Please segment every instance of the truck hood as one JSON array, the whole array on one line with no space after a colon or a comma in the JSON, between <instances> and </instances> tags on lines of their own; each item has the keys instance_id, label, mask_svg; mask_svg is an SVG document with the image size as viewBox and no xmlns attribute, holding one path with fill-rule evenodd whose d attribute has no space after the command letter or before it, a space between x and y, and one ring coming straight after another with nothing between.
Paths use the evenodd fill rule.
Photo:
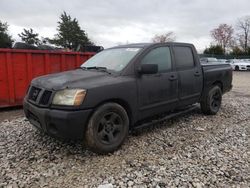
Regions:
<instances>
[{"instance_id":1,"label":"truck hood","mask_svg":"<svg viewBox=\"0 0 250 188\"><path fill-rule=\"evenodd\" d=\"M89 70L75 69L77 70L68 71L59 73L51 74L39 77L36 78L31 81L32 85L34 85L38 87L43 88L54 90L58 90L68 88L81 88L88 89L91 87L95 87L101 84L104 84L110 82L110 79L115 79L114 76L110 75L109 73L95 70Z\"/></svg>"}]
</instances>

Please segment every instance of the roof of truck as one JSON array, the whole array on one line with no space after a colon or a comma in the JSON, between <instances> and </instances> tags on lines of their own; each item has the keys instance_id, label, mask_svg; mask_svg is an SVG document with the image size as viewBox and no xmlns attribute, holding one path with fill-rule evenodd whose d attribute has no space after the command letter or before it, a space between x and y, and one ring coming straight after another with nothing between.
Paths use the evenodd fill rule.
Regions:
<instances>
[{"instance_id":1,"label":"roof of truck","mask_svg":"<svg viewBox=\"0 0 250 188\"><path fill-rule=\"evenodd\" d=\"M142 48L150 46L159 44L163 44L164 43L133 43L131 44L121 45L113 47L111 48L124 48L122 47L129 48L133 48L131 47L135 48L137 47L138 48ZM165 44L171 44L186 45L193 45L189 43L171 42L166 42Z\"/></svg>"}]
</instances>

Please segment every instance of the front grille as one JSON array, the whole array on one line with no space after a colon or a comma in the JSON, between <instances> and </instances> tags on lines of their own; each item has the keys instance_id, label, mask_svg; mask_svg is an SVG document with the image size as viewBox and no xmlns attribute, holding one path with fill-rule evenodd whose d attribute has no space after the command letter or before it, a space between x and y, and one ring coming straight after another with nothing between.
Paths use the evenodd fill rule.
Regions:
<instances>
[{"instance_id":1,"label":"front grille","mask_svg":"<svg viewBox=\"0 0 250 188\"><path fill-rule=\"evenodd\" d=\"M49 105L50 99L52 95L52 91L46 90L33 86L32 85L29 91L28 98L31 102L32 102L38 105L44 106Z\"/></svg>"},{"instance_id":2,"label":"front grille","mask_svg":"<svg viewBox=\"0 0 250 188\"><path fill-rule=\"evenodd\" d=\"M46 105L48 104L52 93L51 91L45 90L44 93L43 93L41 98L39 104Z\"/></svg>"},{"instance_id":3,"label":"front grille","mask_svg":"<svg viewBox=\"0 0 250 188\"><path fill-rule=\"evenodd\" d=\"M41 90L42 89L32 86L29 93L29 97L28 98L33 101L36 102L37 99Z\"/></svg>"}]
</instances>

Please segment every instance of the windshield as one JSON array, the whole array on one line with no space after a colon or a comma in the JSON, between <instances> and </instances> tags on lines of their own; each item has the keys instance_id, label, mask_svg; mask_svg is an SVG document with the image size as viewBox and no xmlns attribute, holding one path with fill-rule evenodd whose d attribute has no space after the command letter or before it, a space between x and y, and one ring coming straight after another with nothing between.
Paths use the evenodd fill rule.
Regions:
<instances>
[{"instance_id":1,"label":"windshield","mask_svg":"<svg viewBox=\"0 0 250 188\"><path fill-rule=\"evenodd\" d=\"M92 67L103 67L109 70L117 71L121 71L130 61L140 50L140 48L114 48L116 49L111 49L105 50L97 54L91 58L81 65L81 67L91 68Z\"/></svg>"}]
</instances>

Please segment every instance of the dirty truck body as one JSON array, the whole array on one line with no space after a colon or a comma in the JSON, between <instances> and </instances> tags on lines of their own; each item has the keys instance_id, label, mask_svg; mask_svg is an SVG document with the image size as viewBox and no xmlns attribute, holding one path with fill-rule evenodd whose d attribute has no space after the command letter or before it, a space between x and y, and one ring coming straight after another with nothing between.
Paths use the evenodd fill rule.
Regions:
<instances>
[{"instance_id":1,"label":"dirty truck body","mask_svg":"<svg viewBox=\"0 0 250 188\"><path fill-rule=\"evenodd\" d=\"M178 109L197 103L201 103L201 110L206 114L216 114L220 107L222 95L231 89L232 85L232 70L230 64L200 64L198 56L195 48L192 44L182 43L147 43L145 44L133 44L115 47L102 51L90 59L76 70L69 71L38 77L32 81L24 101L24 111L26 116L34 126L52 136L73 139L81 139L85 140L90 149L99 153L104 153L111 152L117 149L125 139L129 130L138 127L143 120L162 114L170 113Z\"/></svg>"}]
</instances>

